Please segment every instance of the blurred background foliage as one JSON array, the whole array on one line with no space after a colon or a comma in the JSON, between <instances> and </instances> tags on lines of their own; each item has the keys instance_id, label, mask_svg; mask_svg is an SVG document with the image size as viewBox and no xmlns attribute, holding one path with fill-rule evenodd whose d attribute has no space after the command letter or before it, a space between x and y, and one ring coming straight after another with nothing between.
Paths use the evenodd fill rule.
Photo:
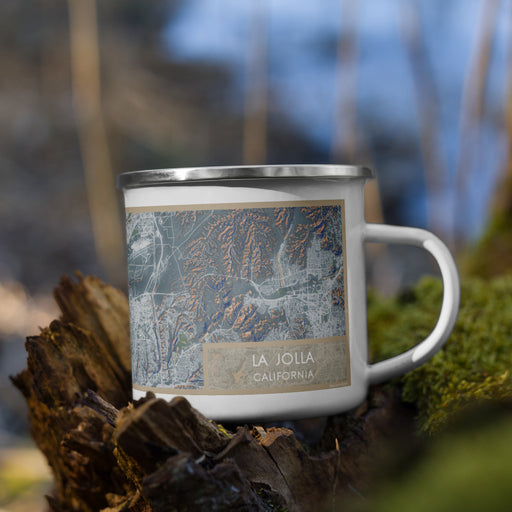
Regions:
<instances>
[{"instance_id":1,"label":"blurred background foliage","mask_svg":"<svg viewBox=\"0 0 512 512\"><path fill-rule=\"evenodd\" d=\"M127 170L182 166L276 163L355 163L373 166L379 179L367 187L367 220L429 228L444 239L456 255L463 275L486 279L509 272L512 260L512 2L508 0L324 0L320 2L298 2L291 0L17 0L0 0L0 313L0 448L27 435L23 404L6 377L25 366L22 340L57 315L50 294L62 273L92 273L125 289L122 201L114 186L115 174ZM375 354L388 343L383 327L406 310L424 322L425 305L406 306L400 293L424 274L437 273L428 257L414 249L368 247L368 278L371 286L390 298L369 300L376 333L384 333L375 342ZM503 288L504 295L494 303L505 323L510 307L508 287L494 284L492 294ZM471 297L482 296L486 281L474 281L462 290ZM494 317L484 302L464 318ZM435 285L420 284L416 291L436 297ZM405 339L414 325L389 330ZM481 327L477 343L485 343L485 327ZM502 336L504 354L511 337Z\"/></svg>"}]
</instances>

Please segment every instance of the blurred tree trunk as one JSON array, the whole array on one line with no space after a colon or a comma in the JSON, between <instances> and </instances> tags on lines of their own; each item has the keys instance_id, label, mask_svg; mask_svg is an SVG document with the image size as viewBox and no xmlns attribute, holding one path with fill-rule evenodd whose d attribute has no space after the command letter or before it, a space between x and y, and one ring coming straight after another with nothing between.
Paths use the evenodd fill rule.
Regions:
<instances>
[{"instance_id":1,"label":"blurred tree trunk","mask_svg":"<svg viewBox=\"0 0 512 512\"><path fill-rule=\"evenodd\" d=\"M488 278L512 271L512 52L511 54L509 68L508 95L505 113L505 121L508 149L508 153L503 176L499 183L494 195L490 219L488 226L484 234L474 247L468 250L464 256L463 263L463 268L466 273ZM511 50L512 48L512 36L511 38Z\"/></svg>"},{"instance_id":2,"label":"blurred tree trunk","mask_svg":"<svg viewBox=\"0 0 512 512\"><path fill-rule=\"evenodd\" d=\"M404 44L409 58L412 76L415 86L417 108L419 124L421 150L424 164L424 172L427 196L427 216L429 228L450 243L448 235L445 231L443 219L445 212L441 211L440 204L437 200L443 191L448 174L439 141L440 133L440 110L438 93L425 44L418 5L414 2L405 1L401 2L402 23Z\"/></svg>"},{"instance_id":3,"label":"blurred tree trunk","mask_svg":"<svg viewBox=\"0 0 512 512\"><path fill-rule=\"evenodd\" d=\"M466 199L468 183L478 164L479 129L482 124L485 104L485 96L494 36L500 0L488 0L482 3L482 14L480 18L480 33L476 40L468 71L465 78L464 86L461 103L461 110L459 134L458 157L455 172L454 236L456 247L460 245L461 234L457 232L459 219L463 219L467 212L469 205ZM485 169L478 168L478 173L484 173Z\"/></svg>"},{"instance_id":4,"label":"blurred tree trunk","mask_svg":"<svg viewBox=\"0 0 512 512\"><path fill-rule=\"evenodd\" d=\"M84 167L89 205L95 245L99 260L112 281L120 285L125 279L123 267L120 263L124 260L124 251L120 213L111 164L108 143L102 115L100 67L96 5L95 0L68 0L69 11L71 62L73 97L77 121L77 126Z\"/></svg>"},{"instance_id":5,"label":"blurred tree trunk","mask_svg":"<svg viewBox=\"0 0 512 512\"><path fill-rule=\"evenodd\" d=\"M252 17L249 21L250 29L247 53L246 94L244 120L243 149L243 162L248 165L265 164L267 156L267 109L268 97L267 68L268 64L267 59L268 30L267 26L268 6L267 1L252 0Z\"/></svg>"},{"instance_id":6,"label":"blurred tree trunk","mask_svg":"<svg viewBox=\"0 0 512 512\"><path fill-rule=\"evenodd\" d=\"M358 75L358 58L359 54L357 29L360 7L360 0L340 0L340 6L341 24L339 32L337 48L335 90L334 124L331 148L331 162L340 164L371 165L369 156L359 137L358 130L357 101ZM383 222L382 208L377 180L372 180L365 186L365 217L368 222ZM381 252L382 246L377 252ZM374 254L370 249L370 255Z\"/></svg>"},{"instance_id":7,"label":"blurred tree trunk","mask_svg":"<svg viewBox=\"0 0 512 512\"><path fill-rule=\"evenodd\" d=\"M356 164L358 156L357 125L357 109L358 57L357 24L360 6L359 0L341 0L340 4L341 24L339 32L337 50L336 68L334 122L334 133L331 151L331 159L335 162L350 164Z\"/></svg>"},{"instance_id":8,"label":"blurred tree trunk","mask_svg":"<svg viewBox=\"0 0 512 512\"><path fill-rule=\"evenodd\" d=\"M361 4L359 0L340 0L339 4L341 17L337 45L335 88L335 96L333 136L331 143L331 161L336 164L366 165L373 167L370 156L365 143L363 134L359 134L358 123L358 106L357 102L359 50L358 45L358 26ZM383 244L369 244L366 248L368 277L373 286L379 288L383 287L379 276L381 263L385 261L387 265L387 271L386 276L390 282L397 283L400 279L400 275L389 260L387 246ZM367 183L364 190L365 200L365 218L367 222L381 223L384 221L378 179L371 180Z\"/></svg>"}]
</instances>

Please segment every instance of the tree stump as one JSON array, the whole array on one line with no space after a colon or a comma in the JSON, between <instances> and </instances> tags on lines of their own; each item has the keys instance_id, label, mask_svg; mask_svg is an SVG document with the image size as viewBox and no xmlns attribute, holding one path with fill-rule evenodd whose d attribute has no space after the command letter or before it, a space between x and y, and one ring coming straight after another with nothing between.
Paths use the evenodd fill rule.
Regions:
<instances>
[{"instance_id":1,"label":"tree stump","mask_svg":"<svg viewBox=\"0 0 512 512\"><path fill-rule=\"evenodd\" d=\"M127 299L123 293L94 277L77 275L77 280L64 276L53 293L63 315L38 335L27 338L27 368L12 379L27 400L32 437L47 459L54 476L54 491L47 497L50 510L55 512L84 511L264 511L287 510L299 512L333 510L341 503L364 493L379 467L379 461L384 451L391 451L396 432L412 432L413 412L400 402L395 388L374 388L366 403L351 413L315 420L307 420L279 425L219 425L203 416L181 397L168 402L149 394L141 400L131 402L129 324Z\"/></svg>"}]
</instances>

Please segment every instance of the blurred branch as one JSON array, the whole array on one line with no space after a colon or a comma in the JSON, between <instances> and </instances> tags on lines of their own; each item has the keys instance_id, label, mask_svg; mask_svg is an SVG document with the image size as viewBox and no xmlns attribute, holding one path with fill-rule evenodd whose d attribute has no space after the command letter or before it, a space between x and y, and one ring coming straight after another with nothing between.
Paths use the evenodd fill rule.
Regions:
<instances>
[{"instance_id":1,"label":"blurred branch","mask_svg":"<svg viewBox=\"0 0 512 512\"><path fill-rule=\"evenodd\" d=\"M95 0L68 0L70 31L71 68L72 78L73 98L77 121L77 126L84 167L89 205L96 250L100 261L114 282L122 282L124 272L120 263L124 258L122 231L118 203L110 159L109 149L103 120L101 102L100 64L99 59L97 16Z\"/></svg>"},{"instance_id":2,"label":"blurred branch","mask_svg":"<svg viewBox=\"0 0 512 512\"><path fill-rule=\"evenodd\" d=\"M475 44L468 71L466 75L461 102L461 115L459 133L458 158L456 168L455 187L455 221L465 215L466 209L465 193L468 181L478 156L478 131L482 121L485 99L485 94L494 33L500 0L487 0L482 2L480 21L480 32Z\"/></svg>"},{"instance_id":3,"label":"blurred branch","mask_svg":"<svg viewBox=\"0 0 512 512\"><path fill-rule=\"evenodd\" d=\"M247 59L246 91L243 154L243 161L247 164L260 164L265 163L267 154L267 105L268 101L267 94L267 39L268 35L267 22L268 3L264 1L253 0L253 14L250 29Z\"/></svg>"},{"instance_id":4,"label":"blurred branch","mask_svg":"<svg viewBox=\"0 0 512 512\"><path fill-rule=\"evenodd\" d=\"M440 129L439 98L423 37L419 10L418 5L414 2L403 0L401 5L403 36L404 44L408 55L415 87L420 133L420 141L424 164L428 204L427 218L430 229L438 233L443 232L442 214L435 203L435 199L444 187L447 170L439 143L438 136Z\"/></svg>"}]
</instances>

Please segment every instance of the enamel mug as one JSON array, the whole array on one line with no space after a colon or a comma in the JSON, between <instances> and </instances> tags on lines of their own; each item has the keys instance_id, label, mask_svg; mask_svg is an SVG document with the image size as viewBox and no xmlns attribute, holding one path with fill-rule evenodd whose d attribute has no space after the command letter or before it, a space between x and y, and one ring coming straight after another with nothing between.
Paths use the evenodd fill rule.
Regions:
<instances>
[{"instance_id":1,"label":"enamel mug","mask_svg":"<svg viewBox=\"0 0 512 512\"><path fill-rule=\"evenodd\" d=\"M446 246L433 233L420 229L365 223L363 186L374 174L366 167L333 165L278 165L168 169L126 172L119 175L118 184L125 197L133 392L135 400L150 391L167 400L184 395L203 415L221 421L293 419L335 414L355 407L365 400L368 386L412 370L431 358L443 345L455 325L460 300L460 285L456 265ZM373 365L368 362L365 262L365 242L399 243L422 247L432 255L439 265L444 287L442 306L435 328L427 338L408 351Z\"/></svg>"}]
</instances>

